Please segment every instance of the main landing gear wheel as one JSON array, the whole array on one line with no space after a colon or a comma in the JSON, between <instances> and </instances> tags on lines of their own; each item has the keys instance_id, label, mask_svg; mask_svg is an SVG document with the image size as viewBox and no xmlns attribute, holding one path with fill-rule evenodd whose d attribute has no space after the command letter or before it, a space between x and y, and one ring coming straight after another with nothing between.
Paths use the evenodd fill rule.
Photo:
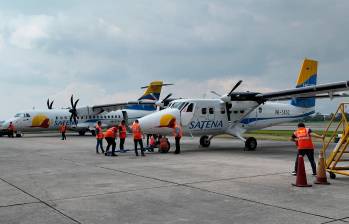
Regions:
<instances>
[{"instance_id":1,"label":"main landing gear wheel","mask_svg":"<svg viewBox=\"0 0 349 224\"><path fill-rule=\"evenodd\" d=\"M95 130L91 130L91 132L92 136L96 136L96 131Z\"/></svg>"},{"instance_id":2,"label":"main landing gear wheel","mask_svg":"<svg viewBox=\"0 0 349 224\"><path fill-rule=\"evenodd\" d=\"M251 150L252 151L256 149L257 145L257 140L253 137L249 137L248 139L247 137L245 144L245 148L249 151Z\"/></svg>"},{"instance_id":3,"label":"main landing gear wheel","mask_svg":"<svg viewBox=\"0 0 349 224\"><path fill-rule=\"evenodd\" d=\"M331 179L335 179L336 178L336 174L332 172L329 172L330 176Z\"/></svg>"},{"instance_id":4,"label":"main landing gear wheel","mask_svg":"<svg viewBox=\"0 0 349 224\"><path fill-rule=\"evenodd\" d=\"M210 145L210 141L208 136L202 136L200 139L200 145L203 147L209 147Z\"/></svg>"}]
</instances>

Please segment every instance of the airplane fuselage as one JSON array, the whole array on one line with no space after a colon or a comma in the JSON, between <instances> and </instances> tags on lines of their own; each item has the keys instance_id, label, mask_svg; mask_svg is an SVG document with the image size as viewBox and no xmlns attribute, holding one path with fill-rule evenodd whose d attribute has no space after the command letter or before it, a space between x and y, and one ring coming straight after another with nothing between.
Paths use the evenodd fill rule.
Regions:
<instances>
[{"instance_id":1,"label":"airplane fuselage","mask_svg":"<svg viewBox=\"0 0 349 224\"><path fill-rule=\"evenodd\" d=\"M281 103L267 102L260 105L253 101L235 102L231 102L229 108L221 99L184 99L172 102L167 109L161 111L144 117L140 121L143 131L147 133L161 133L165 135L171 134L173 130L171 126L173 118L180 122L182 126L184 135L193 136L214 135L223 134L240 135L247 131L261 129L285 122L296 120L314 113L314 108L307 109L293 106L289 104Z\"/></svg>"}]
</instances>

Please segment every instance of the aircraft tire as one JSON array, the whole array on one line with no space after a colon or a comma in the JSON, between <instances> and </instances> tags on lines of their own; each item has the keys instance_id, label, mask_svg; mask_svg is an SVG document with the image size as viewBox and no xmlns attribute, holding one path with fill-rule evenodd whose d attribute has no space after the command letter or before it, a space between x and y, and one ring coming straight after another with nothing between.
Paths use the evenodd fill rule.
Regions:
<instances>
[{"instance_id":1,"label":"aircraft tire","mask_svg":"<svg viewBox=\"0 0 349 224\"><path fill-rule=\"evenodd\" d=\"M16 133L15 135L17 138L22 137L22 134L20 133Z\"/></svg>"},{"instance_id":2,"label":"aircraft tire","mask_svg":"<svg viewBox=\"0 0 349 224\"><path fill-rule=\"evenodd\" d=\"M200 145L203 147L209 147L210 145L210 141L208 136L201 136L200 139Z\"/></svg>"},{"instance_id":3,"label":"aircraft tire","mask_svg":"<svg viewBox=\"0 0 349 224\"><path fill-rule=\"evenodd\" d=\"M91 130L91 132L92 136L96 136L96 131L95 130Z\"/></svg>"},{"instance_id":4,"label":"aircraft tire","mask_svg":"<svg viewBox=\"0 0 349 224\"><path fill-rule=\"evenodd\" d=\"M256 150L257 146L257 141L254 137L251 137L247 138L245 143L245 147L248 151L252 151Z\"/></svg>"}]
</instances>

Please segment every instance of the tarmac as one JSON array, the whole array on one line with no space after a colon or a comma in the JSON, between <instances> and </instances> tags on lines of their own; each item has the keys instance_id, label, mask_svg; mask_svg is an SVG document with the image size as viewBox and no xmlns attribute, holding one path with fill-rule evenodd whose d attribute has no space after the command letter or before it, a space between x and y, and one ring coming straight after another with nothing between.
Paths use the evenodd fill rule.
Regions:
<instances>
[{"instance_id":1,"label":"tarmac","mask_svg":"<svg viewBox=\"0 0 349 224\"><path fill-rule=\"evenodd\" d=\"M298 188L290 185L296 181L290 173L293 169L295 157L295 148L292 142L282 142L260 141L257 151L244 151L241 141L222 138L213 139L210 148L199 148L199 138L184 138L182 142L182 153L178 155L171 153L146 153L146 157L136 157L133 151L121 154L117 157L108 157L95 153L95 138L88 136L68 136L67 141L63 141L56 135L26 135L21 138L10 139L6 137L0 138L0 224L30 224L53 223L57 224L84 223L98 224L111 223L149 224L208 223L328 223L337 224L349 222L349 177L337 175L329 186L315 185L310 188ZM133 145L129 137L126 148L132 149ZM307 173L311 174L308 160L305 159ZM315 178L309 174L307 182L312 183Z\"/></svg>"}]
</instances>

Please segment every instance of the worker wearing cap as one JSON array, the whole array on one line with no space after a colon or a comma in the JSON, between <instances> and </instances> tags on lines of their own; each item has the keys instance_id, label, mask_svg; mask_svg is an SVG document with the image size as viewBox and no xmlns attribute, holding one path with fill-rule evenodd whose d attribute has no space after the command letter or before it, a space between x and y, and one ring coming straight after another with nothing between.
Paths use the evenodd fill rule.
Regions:
<instances>
[{"instance_id":1,"label":"worker wearing cap","mask_svg":"<svg viewBox=\"0 0 349 224\"><path fill-rule=\"evenodd\" d=\"M97 142L96 147L96 153L99 154L99 150L98 149L100 148L102 153L104 153L103 144L103 139L104 137L101 125L101 121L98 121L96 127L95 126L96 134L96 138Z\"/></svg>"},{"instance_id":2,"label":"worker wearing cap","mask_svg":"<svg viewBox=\"0 0 349 224\"><path fill-rule=\"evenodd\" d=\"M111 156L118 156L115 153L116 144L115 140L116 140L117 133L117 129L116 127L112 127L108 129L107 130L104 134L104 136L108 144L106 149L105 156L107 156L109 151L110 146L112 146L112 152Z\"/></svg>"},{"instance_id":3,"label":"worker wearing cap","mask_svg":"<svg viewBox=\"0 0 349 224\"><path fill-rule=\"evenodd\" d=\"M144 151L142 137L143 139L143 134L140 127L139 122L140 121L136 120L135 121L131 127L133 135L134 141L135 153L137 157L138 155L137 145L139 144L141 149L141 155L144 156L145 156Z\"/></svg>"},{"instance_id":4,"label":"worker wearing cap","mask_svg":"<svg viewBox=\"0 0 349 224\"><path fill-rule=\"evenodd\" d=\"M126 127L126 123L125 120L122 120L120 125L119 126L119 130L120 146L120 150L121 152L125 152L124 147L124 145L126 137L127 131Z\"/></svg>"},{"instance_id":5,"label":"worker wearing cap","mask_svg":"<svg viewBox=\"0 0 349 224\"><path fill-rule=\"evenodd\" d=\"M324 136L313 133L311 129L307 128L306 128L304 123L299 123L298 125L298 129L294 132L291 138L292 141L296 142L297 147L298 151L297 156L295 163L295 168L293 172L292 171L292 175L296 175L297 171L298 161L298 156L300 155L302 156L307 155L308 158L312 168L313 175L316 175L316 166L314 158L314 146L312 141L312 137L314 137L324 139Z\"/></svg>"},{"instance_id":6,"label":"worker wearing cap","mask_svg":"<svg viewBox=\"0 0 349 224\"><path fill-rule=\"evenodd\" d=\"M182 127L176 122L173 129L173 134L175 138L176 148L175 152L173 153L178 154L180 153L180 140L182 136Z\"/></svg>"}]
</instances>

